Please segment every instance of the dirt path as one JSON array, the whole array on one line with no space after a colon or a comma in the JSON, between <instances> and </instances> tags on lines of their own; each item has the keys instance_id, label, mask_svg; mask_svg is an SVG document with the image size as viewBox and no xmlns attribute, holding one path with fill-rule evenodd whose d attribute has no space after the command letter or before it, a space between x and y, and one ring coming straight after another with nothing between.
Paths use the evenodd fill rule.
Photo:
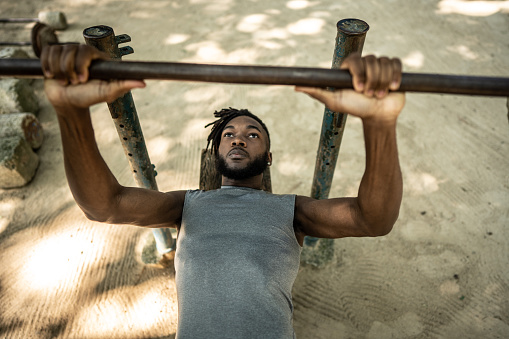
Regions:
<instances>
[{"instance_id":1,"label":"dirt path","mask_svg":"<svg viewBox=\"0 0 509 339\"><path fill-rule=\"evenodd\" d=\"M335 241L335 261L323 270L303 266L294 287L295 327L299 338L506 338L509 333L509 193L509 128L505 98L492 98L410 94L397 130L405 187L402 214L393 232L387 237L372 239L346 239ZM373 1L304 1L232 0L142 1L50 0L42 3L24 0L14 2L2 1L0 7L3 17L26 17L46 9L65 11L70 23L69 29L59 34L61 41L83 41L82 29L99 24L112 26L117 34L130 34L135 54L123 59L330 67L337 20L350 17L363 19L371 25L363 52L402 57L406 71L509 76L509 1L470 1L452 0L413 2L401 0ZM103 225L87 221L72 199L64 175L59 134L54 114L42 95L41 82L35 82L41 101L39 116L47 138L38 153L42 162L34 181L24 188L0 191L0 338L173 338L177 325L177 303L172 269L143 264L141 254L150 237L150 230L132 227ZM272 170L273 188L276 193L309 194L323 110L319 104L287 87L242 86L150 81L146 89L133 92L152 162L157 165L159 188L164 191L198 187L199 157L207 132L203 126L211 120L213 111L228 106L249 108L264 120L272 132L274 161ZM362 131L360 121L349 118L331 196L354 195L364 167ZM121 184L134 185L106 105L93 106L93 120L100 149ZM2 40L27 39L30 30L3 25Z\"/></svg>"}]
</instances>

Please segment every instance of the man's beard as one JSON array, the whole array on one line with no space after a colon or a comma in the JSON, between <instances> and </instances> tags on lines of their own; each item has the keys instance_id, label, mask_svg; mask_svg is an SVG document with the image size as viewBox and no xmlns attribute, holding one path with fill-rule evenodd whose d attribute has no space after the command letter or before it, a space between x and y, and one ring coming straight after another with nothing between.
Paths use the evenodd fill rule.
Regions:
<instances>
[{"instance_id":1,"label":"man's beard","mask_svg":"<svg viewBox=\"0 0 509 339\"><path fill-rule=\"evenodd\" d=\"M216 168L219 173L224 176L230 179L235 180L242 180L246 179L262 174L268 166L267 161L268 156L268 152L255 158L251 161L243 168L233 168L229 167L227 163L225 158L219 154L216 155Z\"/></svg>"}]
</instances>

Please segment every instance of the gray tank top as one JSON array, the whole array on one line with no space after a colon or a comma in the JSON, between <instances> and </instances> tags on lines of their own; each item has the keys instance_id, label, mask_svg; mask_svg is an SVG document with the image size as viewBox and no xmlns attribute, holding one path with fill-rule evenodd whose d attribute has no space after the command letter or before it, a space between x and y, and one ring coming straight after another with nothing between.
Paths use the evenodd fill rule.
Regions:
<instances>
[{"instance_id":1,"label":"gray tank top","mask_svg":"<svg viewBox=\"0 0 509 339\"><path fill-rule=\"evenodd\" d=\"M295 338L292 323L293 308L291 292L299 267L301 248L296 239L293 226L295 195L276 195L255 189L227 186L220 189L211 191L188 191L185 200L181 227L179 231L175 261L176 283L178 298L178 317L177 339L224 338L236 339L261 338Z\"/></svg>"}]
</instances>

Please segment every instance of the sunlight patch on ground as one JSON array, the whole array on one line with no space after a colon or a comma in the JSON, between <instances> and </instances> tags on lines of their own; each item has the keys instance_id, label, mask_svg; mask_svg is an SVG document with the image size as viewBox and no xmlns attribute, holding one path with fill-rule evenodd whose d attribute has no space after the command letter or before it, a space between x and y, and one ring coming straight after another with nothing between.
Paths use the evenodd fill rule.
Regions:
<instances>
[{"instance_id":1,"label":"sunlight patch on ground","mask_svg":"<svg viewBox=\"0 0 509 339\"><path fill-rule=\"evenodd\" d=\"M119 139L118 133L113 123L108 107L105 103L101 103L95 105L90 108L94 129L94 134L99 143L100 148L106 145L113 144L111 143L117 144ZM133 91L133 99L136 103L136 91Z\"/></svg>"},{"instance_id":2,"label":"sunlight patch on ground","mask_svg":"<svg viewBox=\"0 0 509 339\"><path fill-rule=\"evenodd\" d=\"M17 205L14 201L0 201L0 233L1 233L5 230L9 223L12 215L13 215L16 209Z\"/></svg>"},{"instance_id":3,"label":"sunlight patch on ground","mask_svg":"<svg viewBox=\"0 0 509 339\"><path fill-rule=\"evenodd\" d=\"M409 173L406 178L405 183L407 187L412 193L419 194L427 194L435 192L439 190L439 184L442 183L438 181L437 178L428 173Z\"/></svg>"},{"instance_id":4,"label":"sunlight patch on ground","mask_svg":"<svg viewBox=\"0 0 509 339\"><path fill-rule=\"evenodd\" d=\"M285 56L279 57L274 60L274 65L283 66L293 66L297 65L298 56L294 55L288 55L290 56ZM289 46L294 47L293 45L289 44ZM298 66L302 66L300 65L298 65Z\"/></svg>"},{"instance_id":5,"label":"sunlight patch on ground","mask_svg":"<svg viewBox=\"0 0 509 339\"><path fill-rule=\"evenodd\" d=\"M273 15L277 15L281 14L281 11L277 9L268 9L264 11L265 13Z\"/></svg>"},{"instance_id":6,"label":"sunlight patch on ground","mask_svg":"<svg viewBox=\"0 0 509 339\"><path fill-rule=\"evenodd\" d=\"M66 286L63 282L78 273L79 262L83 259L83 253L97 250L102 247L98 240L91 242L88 238L74 236L75 230L70 230L38 241L31 249L32 255L25 258L25 262L19 270L20 281L24 279L30 282L28 286L35 291L42 291L45 289L52 289ZM72 288L73 286L66 285Z\"/></svg>"},{"instance_id":7,"label":"sunlight patch on ground","mask_svg":"<svg viewBox=\"0 0 509 339\"><path fill-rule=\"evenodd\" d=\"M223 60L225 63L234 64L251 64L256 63L261 53L260 48L256 47L242 48L235 50L228 54L227 58ZM216 100L220 100L219 96Z\"/></svg>"},{"instance_id":8,"label":"sunlight patch on ground","mask_svg":"<svg viewBox=\"0 0 509 339\"><path fill-rule=\"evenodd\" d=\"M0 233L2 233L7 227L9 223L9 219L4 217L0 215Z\"/></svg>"},{"instance_id":9,"label":"sunlight patch on ground","mask_svg":"<svg viewBox=\"0 0 509 339\"><path fill-rule=\"evenodd\" d=\"M153 15L151 12L143 11L136 11L129 14L130 19L131 18L144 19L149 19L153 17Z\"/></svg>"},{"instance_id":10,"label":"sunlight patch on ground","mask_svg":"<svg viewBox=\"0 0 509 339\"><path fill-rule=\"evenodd\" d=\"M257 45L265 49L272 50L278 50L283 48L285 46L281 44L276 42L270 41L266 41L260 40L262 41L257 41Z\"/></svg>"},{"instance_id":11,"label":"sunlight patch on ground","mask_svg":"<svg viewBox=\"0 0 509 339\"><path fill-rule=\"evenodd\" d=\"M501 11L505 12L509 11L509 1L474 1L452 0L442 0L438 5L438 14L459 14L471 16L489 16Z\"/></svg>"},{"instance_id":12,"label":"sunlight patch on ground","mask_svg":"<svg viewBox=\"0 0 509 339\"><path fill-rule=\"evenodd\" d=\"M424 254L411 259L411 263L413 267L419 267L419 271L427 277L429 278L438 280L443 279L448 279L458 272L462 271L466 263L461 259L464 257L463 253L457 253L450 250L443 250L443 252L435 254Z\"/></svg>"},{"instance_id":13,"label":"sunlight patch on ground","mask_svg":"<svg viewBox=\"0 0 509 339\"><path fill-rule=\"evenodd\" d=\"M425 327L421 318L416 314L412 312L408 312L395 320L387 323L385 322L374 321L367 336L367 339L390 338L405 338L418 336L420 334L424 331Z\"/></svg>"},{"instance_id":14,"label":"sunlight patch on ground","mask_svg":"<svg viewBox=\"0 0 509 339\"><path fill-rule=\"evenodd\" d=\"M328 11L315 11L309 14L309 16L313 18L329 18L334 15L332 14Z\"/></svg>"},{"instance_id":15,"label":"sunlight patch on ground","mask_svg":"<svg viewBox=\"0 0 509 339\"><path fill-rule=\"evenodd\" d=\"M188 102L194 103L201 102L206 102L212 100L216 97L222 96L226 95L224 88L220 87L203 86L201 87L193 88L184 93L184 99Z\"/></svg>"},{"instance_id":16,"label":"sunlight patch on ground","mask_svg":"<svg viewBox=\"0 0 509 339\"><path fill-rule=\"evenodd\" d=\"M424 56L422 52L418 51L414 51L405 57L402 58L403 65L406 67L412 68L413 69L417 69L422 68L422 67L424 63Z\"/></svg>"},{"instance_id":17,"label":"sunlight patch on ground","mask_svg":"<svg viewBox=\"0 0 509 339\"><path fill-rule=\"evenodd\" d=\"M207 11L212 12L224 12L230 10L234 3L234 0L216 0L212 1L208 0L190 0L191 5L192 4L196 4L202 6L204 11L207 12Z\"/></svg>"},{"instance_id":18,"label":"sunlight patch on ground","mask_svg":"<svg viewBox=\"0 0 509 339\"><path fill-rule=\"evenodd\" d=\"M238 31L249 33L254 32L260 29L266 21L268 17L267 15L263 14L255 14L244 17L236 27Z\"/></svg>"},{"instance_id":19,"label":"sunlight patch on ground","mask_svg":"<svg viewBox=\"0 0 509 339\"><path fill-rule=\"evenodd\" d=\"M279 28L273 28L275 29L267 30L262 30L254 32L254 36L255 40L261 39L265 40L274 39L284 40L288 38L289 38L288 30L287 32L286 30Z\"/></svg>"},{"instance_id":20,"label":"sunlight patch on ground","mask_svg":"<svg viewBox=\"0 0 509 339\"><path fill-rule=\"evenodd\" d=\"M67 0L69 1L65 4L71 6L82 6L86 5L90 6L94 6L98 3L97 2L96 0Z\"/></svg>"},{"instance_id":21,"label":"sunlight patch on ground","mask_svg":"<svg viewBox=\"0 0 509 339\"><path fill-rule=\"evenodd\" d=\"M449 46L446 48L450 51L457 53L467 60L474 60L478 59L478 55L475 53L468 47L464 45L460 45L456 46Z\"/></svg>"},{"instance_id":22,"label":"sunlight patch on ground","mask_svg":"<svg viewBox=\"0 0 509 339\"><path fill-rule=\"evenodd\" d=\"M210 107L218 107L223 106L226 101L227 103L231 96L226 87L218 85L219 86L199 86L190 89L183 94L183 99L192 104L190 108L193 112L186 112L186 116L188 114L199 117L203 117L203 108L209 114L211 114ZM239 52L237 60L235 54L228 56L227 62L234 62L241 63L245 60L241 58L243 54ZM245 53L249 55L249 51Z\"/></svg>"},{"instance_id":23,"label":"sunlight patch on ground","mask_svg":"<svg viewBox=\"0 0 509 339\"><path fill-rule=\"evenodd\" d=\"M213 3L227 5L225 4L230 4L234 1L232 0L216 0L212 1L208 0L190 0L189 3L192 4L208 4Z\"/></svg>"},{"instance_id":24,"label":"sunlight patch on ground","mask_svg":"<svg viewBox=\"0 0 509 339\"><path fill-rule=\"evenodd\" d=\"M216 62L219 60L225 60L227 55L226 55L225 51L221 48L217 42L209 41L205 41L203 42L197 43L186 46L186 50L196 53L196 57L201 61L208 62Z\"/></svg>"},{"instance_id":25,"label":"sunlight patch on ground","mask_svg":"<svg viewBox=\"0 0 509 339\"><path fill-rule=\"evenodd\" d=\"M186 34L170 34L165 40L165 44L168 45L173 45L182 43L186 41L190 38L190 35Z\"/></svg>"},{"instance_id":26,"label":"sunlight patch on ground","mask_svg":"<svg viewBox=\"0 0 509 339\"><path fill-rule=\"evenodd\" d=\"M275 28L268 30L258 30L253 33L253 39L256 44L261 47L267 49L280 49L285 47L285 44L288 44L288 38L291 36L287 30L279 28ZM273 41L277 39L279 41Z\"/></svg>"},{"instance_id":27,"label":"sunlight patch on ground","mask_svg":"<svg viewBox=\"0 0 509 339\"><path fill-rule=\"evenodd\" d=\"M287 26L287 30L292 34L297 35L313 35L317 34L321 32L326 23L323 19L315 18L305 18L307 19L302 19L298 21Z\"/></svg>"},{"instance_id":28,"label":"sunlight patch on ground","mask_svg":"<svg viewBox=\"0 0 509 339\"><path fill-rule=\"evenodd\" d=\"M281 174L290 176L291 175L297 175L303 171L306 167L306 163L305 159L301 157L297 157L294 155L283 155L282 160L275 160L278 170Z\"/></svg>"},{"instance_id":29,"label":"sunlight patch on ground","mask_svg":"<svg viewBox=\"0 0 509 339\"><path fill-rule=\"evenodd\" d=\"M149 329L153 327L158 322L159 318L164 314L165 317L171 316L173 319L176 318L176 314L171 315L164 312L163 314L164 305L162 304L166 303L166 300L162 300L161 295L153 291L147 291L144 295L133 302L133 309L137 311L135 311L135 315L137 326L145 329Z\"/></svg>"},{"instance_id":30,"label":"sunlight patch on ground","mask_svg":"<svg viewBox=\"0 0 509 339\"><path fill-rule=\"evenodd\" d=\"M439 288L440 290L440 294L444 296L453 295L457 294L460 292L460 288L457 282L456 281L448 280L441 284Z\"/></svg>"},{"instance_id":31,"label":"sunlight patch on ground","mask_svg":"<svg viewBox=\"0 0 509 339\"><path fill-rule=\"evenodd\" d=\"M182 128L181 135L186 137L187 139L192 141L199 140L201 141L206 140L206 134L209 132L203 127L212 121L209 119L192 119L186 126Z\"/></svg>"},{"instance_id":32,"label":"sunlight patch on ground","mask_svg":"<svg viewBox=\"0 0 509 339\"><path fill-rule=\"evenodd\" d=\"M286 3L286 7L292 9L303 9L308 8L317 3L304 0L291 0L293 1L289 1Z\"/></svg>"},{"instance_id":33,"label":"sunlight patch on ground","mask_svg":"<svg viewBox=\"0 0 509 339\"><path fill-rule=\"evenodd\" d=\"M149 149L149 153L151 157L154 162L158 159L167 159L169 154L171 150L175 145L175 141L171 138L166 137L162 136L158 136L150 139L146 141L147 145L147 149Z\"/></svg>"},{"instance_id":34,"label":"sunlight patch on ground","mask_svg":"<svg viewBox=\"0 0 509 339\"><path fill-rule=\"evenodd\" d=\"M175 322L177 315L176 302L163 297L159 293L149 290L146 283L133 287L126 287L117 289L115 294L105 299L99 300L88 307L83 309L78 318L78 322L93 324L93 326L87 326L85 334L90 337L118 337L125 333L127 337L133 338L157 328L161 323L170 321Z\"/></svg>"},{"instance_id":35,"label":"sunlight patch on ground","mask_svg":"<svg viewBox=\"0 0 509 339\"><path fill-rule=\"evenodd\" d=\"M398 229L399 233L408 241L418 242L424 239L428 239L431 241L437 239L437 234L436 230L428 221L414 220L408 221L410 222L399 224Z\"/></svg>"}]
</instances>

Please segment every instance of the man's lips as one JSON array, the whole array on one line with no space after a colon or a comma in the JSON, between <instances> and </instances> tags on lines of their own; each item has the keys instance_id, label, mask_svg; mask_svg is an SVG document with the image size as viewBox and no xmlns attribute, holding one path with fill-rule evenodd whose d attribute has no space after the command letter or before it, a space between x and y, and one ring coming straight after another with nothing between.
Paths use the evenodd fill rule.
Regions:
<instances>
[{"instance_id":1,"label":"man's lips","mask_svg":"<svg viewBox=\"0 0 509 339\"><path fill-rule=\"evenodd\" d=\"M235 148L228 152L228 157L236 159L239 158L244 158L249 156L249 154L244 150L240 148Z\"/></svg>"}]
</instances>

